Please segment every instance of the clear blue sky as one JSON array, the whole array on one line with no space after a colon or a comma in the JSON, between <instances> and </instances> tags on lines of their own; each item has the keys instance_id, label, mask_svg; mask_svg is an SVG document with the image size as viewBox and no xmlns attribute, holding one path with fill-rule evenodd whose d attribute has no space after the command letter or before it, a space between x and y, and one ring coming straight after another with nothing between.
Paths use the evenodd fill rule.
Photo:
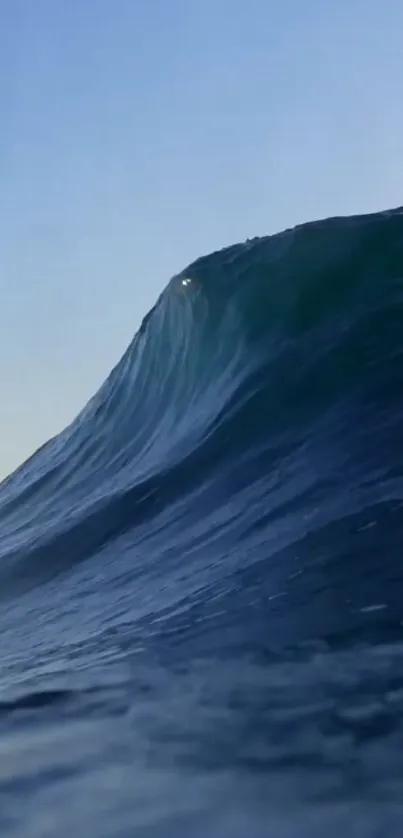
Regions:
<instances>
[{"instance_id":1,"label":"clear blue sky","mask_svg":"<svg viewBox=\"0 0 403 838\"><path fill-rule=\"evenodd\" d=\"M250 236L265 234L315 217L385 208L403 203L403 2L395 0L123 0L0 0L0 477L5 475L43 441L63 427L92 395L129 342L140 321L169 277L199 255Z\"/></svg>"}]
</instances>

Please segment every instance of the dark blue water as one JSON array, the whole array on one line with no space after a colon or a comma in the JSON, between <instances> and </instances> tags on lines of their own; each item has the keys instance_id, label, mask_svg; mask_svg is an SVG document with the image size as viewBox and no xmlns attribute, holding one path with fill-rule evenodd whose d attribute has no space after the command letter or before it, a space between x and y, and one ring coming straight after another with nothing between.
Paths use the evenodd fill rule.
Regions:
<instances>
[{"instance_id":1,"label":"dark blue water","mask_svg":"<svg viewBox=\"0 0 403 838\"><path fill-rule=\"evenodd\" d=\"M15 838L170 838L183 836L291 838L333 836L400 836L403 828L403 426L403 213L395 211L376 215L326 220L232 247L197 261L171 280L116 368L71 426L39 451L0 486L0 835Z\"/></svg>"}]
</instances>

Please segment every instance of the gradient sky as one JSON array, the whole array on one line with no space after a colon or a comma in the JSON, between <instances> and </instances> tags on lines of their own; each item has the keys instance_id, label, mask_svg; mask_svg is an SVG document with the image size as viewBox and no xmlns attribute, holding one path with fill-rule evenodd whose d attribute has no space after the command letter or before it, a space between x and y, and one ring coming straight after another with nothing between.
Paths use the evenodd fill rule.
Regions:
<instances>
[{"instance_id":1,"label":"gradient sky","mask_svg":"<svg viewBox=\"0 0 403 838\"><path fill-rule=\"evenodd\" d=\"M0 0L0 478L74 417L119 358L162 286L196 256L254 235L265 234L315 217L383 209L403 203L403 3L399 0L155 0Z\"/></svg>"}]
</instances>

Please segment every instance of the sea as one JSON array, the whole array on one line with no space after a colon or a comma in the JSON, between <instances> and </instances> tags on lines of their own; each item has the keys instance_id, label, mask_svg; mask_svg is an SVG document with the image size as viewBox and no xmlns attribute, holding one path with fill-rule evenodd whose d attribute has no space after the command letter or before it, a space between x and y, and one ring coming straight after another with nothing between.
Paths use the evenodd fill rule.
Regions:
<instances>
[{"instance_id":1,"label":"sea","mask_svg":"<svg viewBox=\"0 0 403 838\"><path fill-rule=\"evenodd\" d=\"M0 485L0 836L7 838L328 838L394 838L403 834L403 211L397 209L368 215L332 218L304 224L276 235L248 240L197 260L170 281L104 384L68 427L39 450Z\"/></svg>"}]
</instances>

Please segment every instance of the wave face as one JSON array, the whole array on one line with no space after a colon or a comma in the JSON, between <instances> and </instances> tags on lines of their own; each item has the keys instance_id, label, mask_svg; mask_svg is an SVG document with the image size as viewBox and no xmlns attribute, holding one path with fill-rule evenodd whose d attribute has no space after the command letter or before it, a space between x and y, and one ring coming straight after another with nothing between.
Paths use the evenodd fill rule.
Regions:
<instances>
[{"instance_id":1,"label":"wave face","mask_svg":"<svg viewBox=\"0 0 403 838\"><path fill-rule=\"evenodd\" d=\"M403 678L401 545L403 536L403 214L399 210L369 216L329 219L237 245L201 259L171 280L111 375L75 421L0 486L0 629L5 651L1 665L0 713L14 765L0 770L0 794L8 794L2 834L45 835L45 812L53 835L70 835L72 828L91 836L184 834L267 835L267 812L275 836L335 834L353 823L354 835L371 835L386 824L389 835L401 834L403 759L401 755ZM77 799L77 822L68 804L72 793ZM24 812L15 807L20 793L24 793Z\"/></svg>"}]
</instances>

